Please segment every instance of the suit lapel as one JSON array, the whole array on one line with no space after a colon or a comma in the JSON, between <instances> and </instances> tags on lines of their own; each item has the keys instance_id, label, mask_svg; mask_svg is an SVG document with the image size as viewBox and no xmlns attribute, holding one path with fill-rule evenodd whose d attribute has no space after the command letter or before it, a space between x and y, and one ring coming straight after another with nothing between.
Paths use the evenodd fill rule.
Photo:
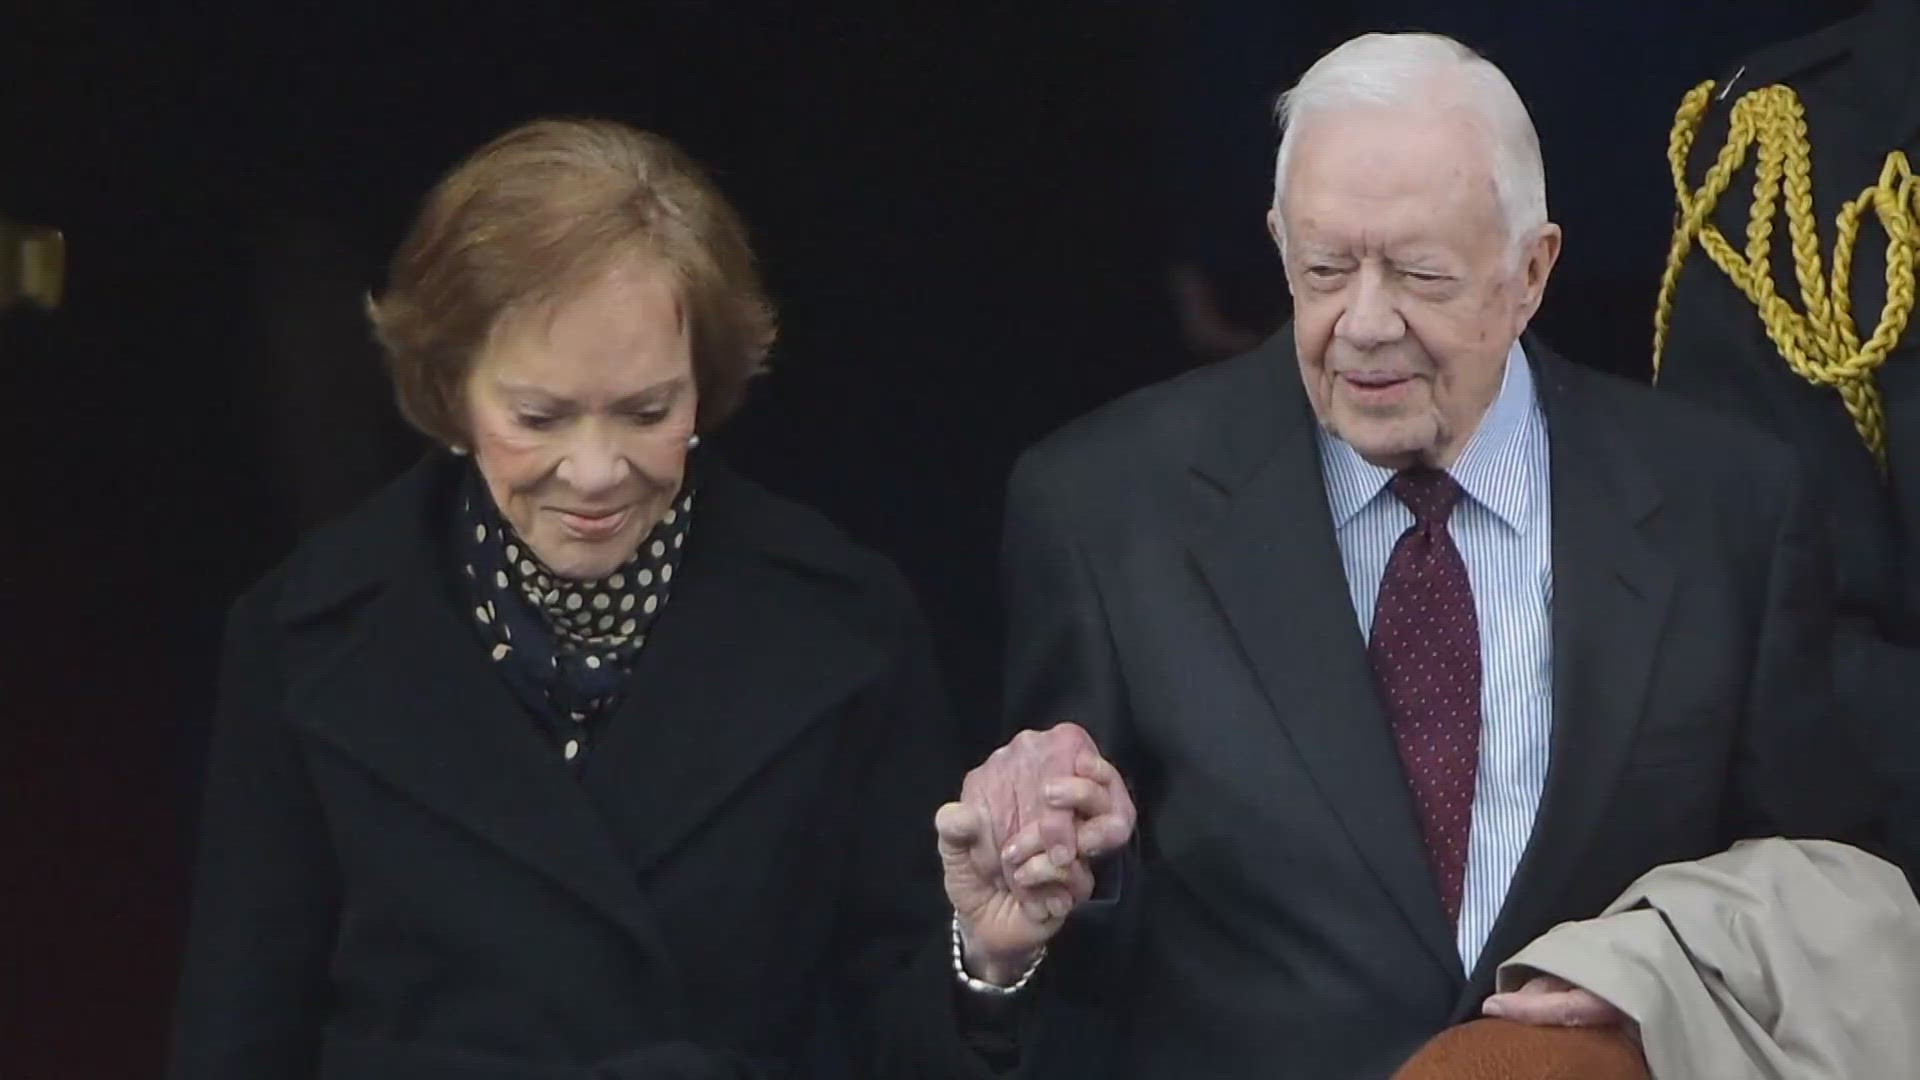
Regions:
<instances>
[{"instance_id":1,"label":"suit lapel","mask_svg":"<svg viewBox=\"0 0 1920 1080\"><path fill-rule=\"evenodd\" d=\"M1644 465L1606 416L1607 400L1596 375L1582 371L1529 340L1547 424L1551 458L1553 591L1551 616L1554 726L1548 775L1530 840L1476 971L1476 985L1526 942L1529 934L1547 917L1603 818L1639 725L1674 583L1672 567L1641 530L1660 500Z\"/></svg>"},{"instance_id":2,"label":"suit lapel","mask_svg":"<svg viewBox=\"0 0 1920 1080\"><path fill-rule=\"evenodd\" d=\"M1460 959L1426 860L1413 806L1375 685L1331 522L1310 408L1296 377L1294 356L1282 330L1258 357L1268 370L1267 394L1238 405L1211 457L1195 465L1204 481L1227 498L1215 529L1196 540L1192 552L1216 603L1224 613L1297 754L1363 860L1404 915L1413 933L1442 966L1460 975Z\"/></svg>"}]
</instances>

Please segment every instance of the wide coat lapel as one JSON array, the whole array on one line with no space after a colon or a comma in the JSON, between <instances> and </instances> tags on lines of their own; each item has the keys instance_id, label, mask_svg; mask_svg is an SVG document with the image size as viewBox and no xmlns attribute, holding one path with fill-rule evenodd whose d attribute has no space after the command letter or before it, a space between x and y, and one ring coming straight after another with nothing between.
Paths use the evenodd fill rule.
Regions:
<instances>
[{"instance_id":1,"label":"wide coat lapel","mask_svg":"<svg viewBox=\"0 0 1920 1080\"><path fill-rule=\"evenodd\" d=\"M368 510L338 526L290 565L278 612L291 656L286 706L295 725L358 764L397 792L579 898L657 960L666 945L602 816L491 666L481 641L464 620L461 593L442 554L452 546L443 536L459 464L435 454L381 496Z\"/></svg>"},{"instance_id":2,"label":"wide coat lapel","mask_svg":"<svg viewBox=\"0 0 1920 1080\"><path fill-rule=\"evenodd\" d=\"M858 613L890 608L857 600L857 591L875 578L874 567L854 565L850 544L710 460L697 501L680 580L637 663L632 683L583 779L590 795L615 826L631 866L642 874L681 845L795 741L883 677L885 662L899 651L887 627L863 622Z\"/></svg>"},{"instance_id":3,"label":"wide coat lapel","mask_svg":"<svg viewBox=\"0 0 1920 1080\"><path fill-rule=\"evenodd\" d=\"M1355 615L1328 505L1310 405L1301 386L1288 329L1281 330L1255 357L1267 374L1260 392L1226 404L1216 442L1194 463L1195 481L1218 493L1219 518L1192 547L1195 560L1297 754L1359 854L1435 961L1460 977L1460 961L1422 845L1415 812Z\"/></svg>"}]
</instances>

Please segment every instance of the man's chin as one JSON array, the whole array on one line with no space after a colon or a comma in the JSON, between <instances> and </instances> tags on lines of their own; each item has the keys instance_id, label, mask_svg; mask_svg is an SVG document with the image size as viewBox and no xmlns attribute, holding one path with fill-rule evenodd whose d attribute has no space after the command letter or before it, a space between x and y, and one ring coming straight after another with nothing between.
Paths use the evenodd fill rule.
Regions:
<instances>
[{"instance_id":1,"label":"man's chin","mask_svg":"<svg viewBox=\"0 0 1920 1080\"><path fill-rule=\"evenodd\" d=\"M1418 432L1403 429L1396 430L1373 423L1360 422L1340 425L1332 432L1354 450L1361 458L1378 467L1396 469L1409 467L1427 461L1436 450L1432 431Z\"/></svg>"}]
</instances>

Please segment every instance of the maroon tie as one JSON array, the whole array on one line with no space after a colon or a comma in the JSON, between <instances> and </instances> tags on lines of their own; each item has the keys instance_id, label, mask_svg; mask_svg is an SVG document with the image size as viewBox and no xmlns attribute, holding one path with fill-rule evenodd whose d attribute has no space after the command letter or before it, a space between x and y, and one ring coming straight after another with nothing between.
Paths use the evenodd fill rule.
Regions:
<instances>
[{"instance_id":1,"label":"maroon tie","mask_svg":"<svg viewBox=\"0 0 1920 1080\"><path fill-rule=\"evenodd\" d=\"M1389 489L1413 514L1416 522L1397 541L1383 575L1375 607L1369 651L1420 820L1425 846L1448 918L1457 925L1463 892L1476 776L1481 715L1481 655L1477 616L1466 567L1446 524L1463 491L1444 471L1420 467L1400 471L1389 483Z\"/></svg>"}]
</instances>

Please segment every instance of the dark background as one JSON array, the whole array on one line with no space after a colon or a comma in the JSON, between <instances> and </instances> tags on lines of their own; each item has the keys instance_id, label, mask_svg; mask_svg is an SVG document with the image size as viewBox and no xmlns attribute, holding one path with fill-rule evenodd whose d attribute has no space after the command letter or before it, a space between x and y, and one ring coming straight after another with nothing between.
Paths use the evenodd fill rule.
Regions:
<instances>
[{"instance_id":1,"label":"dark background","mask_svg":"<svg viewBox=\"0 0 1920 1080\"><path fill-rule=\"evenodd\" d=\"M312 525L352 505L419 450L395 416L359 310L421 194L459 156L510 124L542 114L608 114L668 134L709 164L751 223L786 326L776 365L723 443L745 470L824 511L906 567L935 623L972 746L992 740L997 607L992 586L1001 483L1017 449L1105 399L1204 361L1224 341L1276 325L1286 301L1261 223L1271 177L1271 99L1319 53L1355 29L1424 27L1456 33L1506 67L1533 109L1547 150L1551 203L1569 238L1540 329L1575 359L1633 376L1645 373L1651 303L1671 211L1663 146L1680 93L1756 47L1830 20L1853 5L1815 0L1618 0L1610 4L1219 2L916 3L681 0L367 7L17 1L0 14L0 214L65 230L73 258L66 305L57 314L0 313L0 609L7 627L0 801L0 1075L90 1077L157 1076L164 1046L201 741L212 694L213 649L225 605ZM1195 329L1195 310L1218 308L1212 336Z\"/></svg>"}]
</instances>

